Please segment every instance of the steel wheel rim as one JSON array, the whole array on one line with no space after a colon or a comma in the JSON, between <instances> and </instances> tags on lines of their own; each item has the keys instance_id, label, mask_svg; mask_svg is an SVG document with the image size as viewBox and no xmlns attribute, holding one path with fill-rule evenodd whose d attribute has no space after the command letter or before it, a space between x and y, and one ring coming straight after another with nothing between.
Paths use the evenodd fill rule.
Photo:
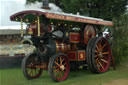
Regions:
<instances>
[{"instance_id":1,"label":"steel wheel rim","mask_svg":"<svg viewBox=\"0 0 128 85\"><path fill-rule=\"evenodd\" d=\"M110 47L109 44L105 38L102 38L96 42L94 50L94 57L93 55L94 59L93 57L95 64L95 66L99 73L100 71L101 73L104 72L106 72L108 69L110 65L111 53Z\"/></svg>"},{"instance_id":2,"label":"steel wheel rim","mask_svg":"<svg viewBox=\"0 0 128 85\"><path fill-rule=\"evenodd\" d=\"M69 64L68 60L65 56L61 55L62 56L57 56L54 62L53 63L53 67L52 65L53 70L53 74L57 81L62 81L66 79L69 73Z\"/></svg>"},{"instance_id":3,"label":"steel wheel rim","mask_svg":"<svg viewBox=\"0 0 128 85\"><path fill-rule=\"evenodd\" d=\"M86 59L88 66L93 73L97 73L96 72L93 65L91 56L93 55L91 55L92 53L91 49L92 51L92 47L95 42L97 38L96 36L95 38L93 38L90 40L89 40L86 51Z\"/></svg>"},{"instance_id":4,"label":"steel wheel rim","mask_svg":"<svg viewBox=\"0 0 128 85\"><path fill-rule=\"evenodd\" d=\"M29 57L26 63L25 67L25 71L29 77L34 78L36 78L40 76L42 71L42 69L41 68L37 68L34 66L38 64L35 64L39 61L35 59L39 57L38 56L34 57L36 56L32 56L30 57Z\"/></svg>"}]
</instances>

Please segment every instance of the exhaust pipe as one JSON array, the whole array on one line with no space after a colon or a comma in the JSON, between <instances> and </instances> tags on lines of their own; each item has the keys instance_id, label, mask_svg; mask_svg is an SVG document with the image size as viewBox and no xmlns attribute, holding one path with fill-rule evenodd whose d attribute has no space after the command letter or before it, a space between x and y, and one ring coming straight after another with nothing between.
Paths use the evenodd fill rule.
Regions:
<instances>
[{"instance_id":1,"label":"exhaust pipe","mask_svg":"<svg viewBox=\"0 0 128 85\"><path fill-rule=\"evenodd\" d=\"M49 0L42 0L42 8L45 9L50 9L49 4Z\"/></svg>"}]
</instances>

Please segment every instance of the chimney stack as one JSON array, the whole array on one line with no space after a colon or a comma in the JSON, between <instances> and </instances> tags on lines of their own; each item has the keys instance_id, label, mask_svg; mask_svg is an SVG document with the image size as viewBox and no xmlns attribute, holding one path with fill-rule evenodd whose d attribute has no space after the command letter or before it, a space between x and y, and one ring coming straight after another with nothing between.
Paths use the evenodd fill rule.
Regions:
<instances>
[{"instance_id":1,"label":"chimney stack","mask_svg":"<svg viewBox=\"0 0 128 85\"><path fill-rule=\"evenodd\" d=\"M45 9L50 9L49 4L49 0L42 0L42 8Z\"/></svg>"}]
</instances>

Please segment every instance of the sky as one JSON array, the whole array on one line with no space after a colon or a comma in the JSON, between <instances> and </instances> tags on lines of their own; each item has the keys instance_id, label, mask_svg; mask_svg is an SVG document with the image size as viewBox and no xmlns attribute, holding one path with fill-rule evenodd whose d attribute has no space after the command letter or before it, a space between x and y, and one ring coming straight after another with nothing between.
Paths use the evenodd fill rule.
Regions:
<instances>
[{"instance_id":1,"label":"sky","mask_svg":"<svg viewBox=\"0 0 128 85\"><path fill-rule=\"evenodd\" d=\"M10 21L10 16L20 10L23 10L24 9L26 0L0 0L0 26L9 26L18 25L21 23L18 23Z\"/></svg>"},{"instance_id":2,"label":"sky","mask_svg":"<svg viewBox=\"0 0 128 85\"><path fill-rule=\"evenodd\" d=\"M34 9L41 8L42 4L42 3L37 2L33 4L29 5L25 5L26 1L27 0L0 0L0 27L3 26L8 26L9 27L15 25L21 25L19 24L21 23L17 22L10 21L10 16L13 14L22 10L29 9ZM51 8L51 10L56 11L62 11L62 10L53 4L49 4L49 5Z\"/></svg>"}]
</instances>

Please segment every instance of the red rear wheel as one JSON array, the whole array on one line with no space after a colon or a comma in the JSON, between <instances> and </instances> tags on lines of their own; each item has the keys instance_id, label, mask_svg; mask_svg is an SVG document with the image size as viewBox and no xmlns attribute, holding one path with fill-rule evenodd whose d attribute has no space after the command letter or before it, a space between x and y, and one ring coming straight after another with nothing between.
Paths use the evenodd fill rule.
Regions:
<instances>
[{"instance_id":1,"label":"red rear wheel","mask_svg":"<svg viewBox=\"0 0 128 85\"><path fill-rule=\"evenodd\" d=\"M51 58L49 64L49 72L52 79L52 80L57 81L61 81L66 80L69 74L70 69L69 62L67 56L63 55L65 54L60 53L58 54L57 54L52 57Z\"/></svg>"},{"instance_id":2,"label":"red rear wheel","mask_svg":"<svg viewBox=\"0 0 128 85\"><path fill-rule=\"evenodd\" d=\"M111 53L110 46L108 42L105 38L101 37L97 38L97 39L92 48L92 61L94 68L96 71L96 72L101 73L105 72L109 69L111 57Z\"/></svg>"}]
</instances>

